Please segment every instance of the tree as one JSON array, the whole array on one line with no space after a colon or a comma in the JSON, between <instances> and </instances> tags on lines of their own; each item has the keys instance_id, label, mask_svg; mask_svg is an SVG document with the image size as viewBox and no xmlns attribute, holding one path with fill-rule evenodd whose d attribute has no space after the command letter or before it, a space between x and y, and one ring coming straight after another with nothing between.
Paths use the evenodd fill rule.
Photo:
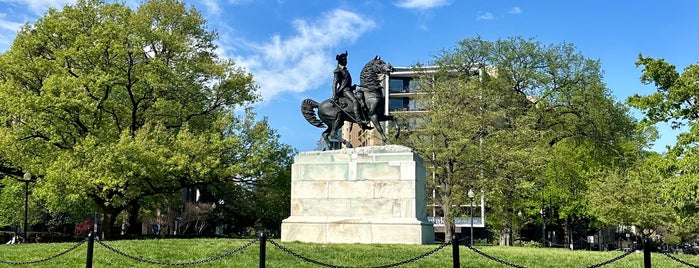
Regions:
<instances>
[{"instance_id":1,"label":"tree","mask_svg":"<svg viewBox=\"0 0 699 268\"><path fill-rule=\"evenodd\" d=\"M663 182L666 176L663 172L663 158L656 153L640 160L638 164L625 170L614 170L602 171L591 183L590 187L596 189L588 192L589 196L591 213L595 215L599 220L611 226L636 226L642 229L644 237L652 234L660 227L668 223L674 215L671 210L665 209L672 203L662 192L664 187Z\"/></svg>"},{"instance_id":2,"label":"tree","mask_svg":"<svg viewBox=\"0 0 699 268\"><path fill-rule=\"evenodd\" d=\"M664 59L655 59L639 54L639 58L635 66L643 66L642 74L640 80L645 84L652 84L657 88L656 92L647 96L643 96L635 94L627 99L630 105L641 110L646 114L644 120L651 123L666 122L670 122L674 128L678 128L689 124L694 130L695 124L693 124L699 117L699 108L696 106L699 100L699 86L696 82L699 78L699 64L693 64L685 68L682 74L678 73L675 66L666 62ZM692 140L682 140L679 145L687 145Z\"/></svg>"},{"instance_id":3,"label":"tree","mask_svg":"<svg viewBox=\"0 0 699 268\"><path fill-rule=\"evenodd\" d=\"M428 179L428 187L437 189L440 198L435 200L445 215L445 239L451 239L453 222L454 217L458 212L451 209L460 205L464 194L471 188L475 186L469 178L476 176L479 162L478 154L465 152L476 152L479 129L477 115L470 110L478 103L471 103L471 98L478 88L476 82L468 82L458 79L441 79L449 75L447 68L440 70L435 79L429 82L424 82L418 90L430 94L424 100L425 107L429 112L423 117L416 121L413 131L404 136L400 142L414 148L417 154L423 156L428 170L434 173L435 180ZM464 77L469 74L463 74L459 76L467 80L474 78ZM429 81L429 78L422 78L423 81Z\"/></svg>"},{"instance_id":4,"label":"tree","mask_svg":"<svg viewBox=\"0 0 699 268\"><path fill-rule=\"evenodd\" d=\"M4 180L4 185L0 185L0 192L1 190L0 200L0 226L8 226L24 228L23 224L25 205L25 183L11 179ZM40 220L42 215L40 208L40 201L35 198L30 194L28 200L28 224L32 225ZM29 185L29 189L30 193L33 189L32 185Z\"/></svg>"},{"instance_id":5,"label":"tree","mask_svg":"<svg viewBox=\"0 0 699 268\"><path fill-rule=\"evenodd\" d=\"M414 148L435 171L434 185L441 195L438 202L447 217L453 217L452 206L463 204L468 187L484 190L489 210L488 224L499 232L503 244L511 244L512 233L520 211L531 216L539 211L543 196L534 194L549 188L558 195L556 200L566 200L563 196L581 197L587 184L585 176L569 178L572 183L565 187L557 183L563 178L546 176L546 170L555 160L557 152L566 152L558 147L583 147L588 156L599 155L617 160L623 158L627 148L626 141L635 139L635 124L624 105L615 102L602 82L602 74L599 62L585 58L571 44L543 45L538 42L517 37L491 42L477 38L461 40L455 48L440 52L429 65L438 66L435 74L427 72L419 81L426 112L421 119L411 119L416 123L413 129L401 142ZM585 215L585 208L571 199L565 204L567 212L557 216ZM586 157L579 157L583 161L591 161ZM446 220L447 234L450 224ZM427 70L418 65L418 70Z\"/></svg>"},{"instance_id":6,"label":"tree","mask_svg":"<svg viewBox=\"0 0 699 268\"><path fill-rule=\"evenodd\" d=\"M493 193L503 204L522 203L514 200L525 200L529 216L547 207L551 220L563 220L566 241L573 241L572 234L568 232L570 222L591 217L586 211L584 195L591 170L619 164L625 157L639 151L637 147L629 146L637 139L635 122L624 105L613 100L608 90L602 82L602 74L599 62L585 58L570 44L562 44L545 46L535 41L514 38L500 41L495 42L496 52L488 61L495 67L500 90L515 92L521 101L510 105L519 105L519 109L510 109L506 126L498 132L517 133L518 138L503 139L504 148L494 151L500 153L496 161L502 160L503 165L511 165L512 156L528 154L515 162L530 168L514 174L525 180L505 180L499 185L522 188L515 191L524 195L513 199L502 191ZM493 174L511 178L512 168L497 168ZM516 210L510 209L505 218L512 218ZM526 194L537 192L543 194L529 195L535 198L527 199ZM497 140L493 140L492 144L498 144Z\"/></svg>"},{"instance_id":7,"label":"tree","mask_svg":"<svg viewBox=\"0 0 699 268\"><path fill-rule=\"evenodd\" d=\"M254 156L254 161L249 161L244 170L249 171L245 179L241 177L235 182L226 181L212 184L210 187L212 194L210 201L218 203L215 210L217 225L227 225L232 232L243 234L246 228L253 228L274 231L281 231L281 221L289 216L290 212L291 167L296 151L289 146L278 142L279 134L262 125L257 127L255 131L248 132L245 136L255 136L258 143L250 146L251 150L259 151ZM240 170L239 174L244 174Z\"/></svg>"},{"instance_id":8,"label":"tree","mask_svg":"<svg viewBox=\"0 0 699 268\"><path fill-rule=\"evenodd\" d=\"M48 209L53 211L92 202L101 209L103 216L103 237L109 239L116 215L130 207L138 207L139 200L145 197L176 192L184 187L202 185L221 180L238 180L263 153L249 146L256 137L246 135L247 130L267 126L265 122L256 122L249 109L240 110L257 99L251 75L236 67L232 61L220 58L215 54L217 33L206 30L204 20L198 12L175 0L148 0L134 10L120 3L106 3L96 0L81 0L60 10L51 9L33 25L26 25L21 29L9 50L0 56L0 118L3 124L0 128L0 171L10 176L18 176L27 171L38 176L35 193L46 200ZM234 116L234 110L240 111L241 116Z\"/></svg>"},{"instance_id":9,"label":"tree","mask_svg":"<svg viewBox=\"0 0 699 268\"><path fill-rule=\"evenodd\" d=\"M670 147L668 152L665 156L663 168L666 172L663 182L664 195L669 200L676 213L676 217L671 224L675 233L686 238L696 238L699 207L699 195L697 189L699 189L699 166L696 162L699 158L699 148L696 143L699 139L699 125L697 121L699 117L699 83L699 64L693 64L685 68L682 73L678 72L675 66L662 59L656 59L640 54L635 66L642 66L643 70L640 79L644 84L652 84L657 88L656 92L646 96L636 94L628 98L628 104L646 113L642 123L652 125L661 122L669 122L674 129L682 129L675 145Z\"/></svg>"}]
</instances>

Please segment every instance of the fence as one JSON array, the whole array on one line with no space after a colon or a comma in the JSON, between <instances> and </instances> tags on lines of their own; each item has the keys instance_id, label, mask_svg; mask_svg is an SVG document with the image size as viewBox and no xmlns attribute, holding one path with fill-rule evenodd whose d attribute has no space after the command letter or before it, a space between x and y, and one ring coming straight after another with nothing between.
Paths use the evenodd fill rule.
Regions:
<instances>
[{"instance_id":1,"label":"fence","mask_svg":"<svg viewBox=\"0 0 699 268\"><path fill-rule=\"evenodd\" d=\"M12 265L22 265L43 263L60 257L76 249L87 242L86 265L87 268L92 268L93 252L95 242L114 254L137 261L154 265L167 266L188 266L214 262L231 256L259 242L259 267L264 268L266 264L267 243L269 243L281 251L306 262L319 266L333 268L353 268L353 266L344 266L327 263L309 258L282 245L275 241L268 239L267 234L261 234L260 237L252 240L242 246L219 255L196 261L186 262L171 262L147 259L140 257L128 254L103 242L95 238L94 234L90 233L87 238L67 249L49 257L35 260L25 261L12 261L0 260L0 263ZM446 242L431 250L411 258L397 262L368 268L386 268L395 267L419 261L449 246L452 248L452 266L456 268L460 267L460 255L459 251L461 242L456 235L452 240L458 243ZM468 249L473 251L479 255L493 261L509 267L524 268L525 266L518 265L487 254L470 245L463 245ZM635 251L628 251L620 255L609 260L592 265L587 267L601 267L610 264L626 257ZM651 259L650 248L647 240L644 240L644 267L648 268L651 267ZM673 256L668 253L663 253L663 255L677 262L689 267L699 268L699 266L692 264Z\"/></svg>"}]
</instances>

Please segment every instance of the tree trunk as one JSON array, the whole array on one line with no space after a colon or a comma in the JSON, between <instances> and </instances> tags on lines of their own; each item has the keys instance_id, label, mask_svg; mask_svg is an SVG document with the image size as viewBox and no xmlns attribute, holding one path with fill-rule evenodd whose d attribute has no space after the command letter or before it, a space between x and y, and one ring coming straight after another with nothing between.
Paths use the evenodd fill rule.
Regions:
<instances>
[{"instance_id":1,"label":"tree trunk","mask_svg":"<svg viewBox=\"0 0 699 268\"><path fill-rule=\"evenodd\" d=\"M500 230L500 240L499 245L502 246L511 246L511 229L507 226Z\"/></svg>"},{"instance_id":2,"label":"tree trunk","mask_svg":"<svg viewBox=\"0 0 699 268\"><path fill-rule=\"evenodd\" d=\"M122 209L113 208L112 206L107 208L103 208L102 223L102 227L101 240L110 240L113 236L113 229L116 218Z\"/></svg>"},{"instance_id":3,"label":"tree trunk","mask_svg":"<svg viewBox=\"0 0 699 268\"><path fill-rule=\"evenodd\" d=\"M451 206L450 202L446 202L450 204L443 204L442 206L442 210L444 214L444 224L445 242L447 242L452 241L452 237L454 234L454 232L452 232L453 225L453 221L449 215L450 210Z\"/></svg>"},{"instance_id":4,"label":"tree trunk","mask_svg":"<svg viewBox=\"0 0 699 268\"><path fill-rule=\"evenodd\" d=\"M140 204L137 200L131 204L131 205L128 210L128 229L127 233L130 234L137 235L141 235L142 233L142 225L138 218L139 213L140 209Z\"/></svg>"}]
</instances>

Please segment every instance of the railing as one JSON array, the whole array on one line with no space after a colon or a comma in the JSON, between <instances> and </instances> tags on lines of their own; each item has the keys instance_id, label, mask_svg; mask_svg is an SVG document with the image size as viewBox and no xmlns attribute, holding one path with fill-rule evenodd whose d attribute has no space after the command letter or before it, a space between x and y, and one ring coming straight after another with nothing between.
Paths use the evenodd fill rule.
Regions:
<instances>
[{"instance_id":1,"label":"railing","mask_svg":"<svg viewBox=\"0 0 699 268\"><path fill-rule=\"evenodd\" d=\"M471 218L469 217L455 217L454 220L454 225L457 227L470 227L471 225ZM427 220L432 223L436 226L444 226L444 217L427 217ZM484 227L482 217L473 217L473 227Z\"/></svg>"},{"instance_id":2,"label":"railing","mask_svg":"<svg viewBox=\"0 0 699 268\"><path fill-rule=\"evenodd\" d=\"M266 246L268 242L281 251L301 260L318 266L338 268L352 267L354 266L345 266L338 264L333 264L317 260L307 257L303 254L292 250L273 240L268 240L267 235L263 233L260 237L252 240L240 247L228 251L219 255L195 261L185 262L172 262L164 260L156 260L148 259L127 253L99 240L91 233L90 233L86 239L61 252L49 257L35 260L23 261L14 261L0 260L0 264L19 265L35 264L47 262L62 256L67 253L75 250L79 247L87 242L86 267L91 268L92 266L94 243L96 242L111 252L119 256L139 262L163 266L190 266L213 262L230 257L235 254L248 248L259 242L259 267L264 268L266 264L267 247ZM406 264L420 261L445 248L450 245L452 246L452 267L460 267L460 257L459 248L462 241L458 234L454 234L451 240L456 242L446 242L426 252L404 260L372 267L379 268L385 268L401 266ZM488 254L470 245L464 245L469 249L481 256L493 261L509 267L513 267L524 268L525 266L519 265ZM632 254L635 251L624 252L624 253L609 260L592 265L586 266L591 268L604 266L620 260ZM644 242L644 267L651 267L650 248L647 238ZM691 267L699 267L669 254L664 252L665 256L681 264Z\"/></svg>"}]
</instances>

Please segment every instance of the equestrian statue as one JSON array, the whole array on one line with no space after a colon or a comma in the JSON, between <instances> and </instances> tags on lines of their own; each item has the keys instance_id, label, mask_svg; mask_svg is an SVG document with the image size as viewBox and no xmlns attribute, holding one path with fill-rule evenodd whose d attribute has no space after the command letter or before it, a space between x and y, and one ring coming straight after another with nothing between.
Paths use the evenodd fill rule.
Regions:
<instances>
[{"instance_id":1,"label":"equestrian statue","mask_svg":"<svg viewBox=\"0 0 699 268\"><path fill-rule=\"evenodd\" d=\"M336 55L337 67L333 72L332 97L320 103L310 99L302 100L301 111L305 119L312 125L320 128L327 127L322 136L328 148L333 149L341 149L333 147L330 141L330 136L341 142L348 148L352 148L350 142L342 138L338 133L345 121L359 124L364 131L376 128L385 145L390 143L380 122L385 121L392 121L397 128L396 119L392 116L385 115L385 105L383 79L394 70L392 66L382 60L377 56L366 64L361 71L359 89L352 82L351 76L346 66L348 52ZM373 123L373 127L368 124ZM399 134L397 130L396 136Z\"/></svg>"}]
</instances>

